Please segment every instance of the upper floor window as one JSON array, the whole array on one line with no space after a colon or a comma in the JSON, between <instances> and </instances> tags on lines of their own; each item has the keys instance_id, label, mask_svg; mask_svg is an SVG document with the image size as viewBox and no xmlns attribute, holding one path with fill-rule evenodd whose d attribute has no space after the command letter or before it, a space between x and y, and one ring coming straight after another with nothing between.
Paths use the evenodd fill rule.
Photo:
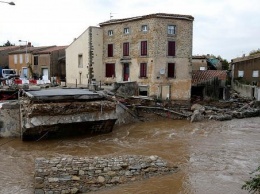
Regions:
<instances>
[{"instance_id":1,"label":"upper floor window","mask_svg":"<svg viewBox=\"0 0 260 194\"><path fill-rule=\"evenodd\" d=\"M142 25L141 29L143 32L147 32L148 30L148 26L146 25Z\"/></svg>"},{"instance_id":2,"label":"upper floor window","mask_svg":"<svg viewBox=\"0 0 260 194\"><path fill-rule=\"evenodd\" d=\"M38 65L38 56L34 56L34 65Z\"/></svg>"},{"instance_id":3,"label":"upper floor window","mask_svg":"<svg viewBox=\"0 0 260 194\"><path fill-rule=\"evenodd\" d=\"M21 65L23 62L23 55L21 53L19 56L19 61Z\"/></svg>"},{"instance_id":4,"label":"upper floor window","mask_svg":"<svg viewBox=\"0 0 260 194\"><path fill-rule=\"evenodd\" d=\"M244 71L239 70L238 73L238 77L244 77Z\"/></svg>"},{"instance_id":5,"label":"upper floor window","mask_svg":"<svg viewBox=\"0 0 260 194\"><path fill-rule=\"evenodd\" d=\"M17 55L14 55L14 64L17 64L18 58L17 60Z\"/></svg>"},{"instance_id":6,"label":"upper floor window","mask_svg":"<svg viewBox=\"0 0 260 194\"><path fill-rule=\"evenodd\" d=\"M144 78L147 77L147 63L140 63L140 78Z\"/></svg>"},{"instance_id":7,"label":"upper floor window","mask_svg":"<svg viewBox=\"0 0 260 194\"><path fill-rule=\"evenodd\" d=\"M127 27L128 28L124 28L124 34L129 34L130 32L129 28Z\"/></svg>"},{"instance_id":8,"label":"upper floor window","mask_svg":"<svg viewBox=\"0 0 260 194\"><path fill-rule=\"evenodd\" d=\"M176 26L174 25L168 25L168 34L170 35L172 35L176 34Z\"/></svg>"},{"instance_id":9,"label":"upper floor window","mask_svg":"<svg viewBox=\"0 0 260 194\"><path fill-rule=\"evenodd\" d=\"M78 66L79 68L83 68L83 56L84 55L80 54L78 56Z\"/></svg>"},{"instance_id":10,"label":"upper floor window","mask_svg":"<svg viewBox=\"0 0 260 194\"><path fill-rule=\"evenodd\" d=\"M113 30L109 30L108 32L108 36L113 36Z\"/></svg>"},{"instance_id":11,"label":"upper floor window","mask_svg":"<svg viewBox=\"0 0 260 194\"><path fill-rule=\"evenodd\" d=\"M141 56L146 56L147 54L147 41L141 41Z\"/></svg>"},{"instance_id":12,"label":"upper floor window","mask_svg":"<svg viewBox=\"0 0 260 194\"><path fill-rule=\"evenodd\" d=\"M258 70L254 70L252 74L252 77L256 78L259 77L259 71Z\"/></svg>"},{"instance_id":13,"label":"upper floor window","mask_svg":"<svg viewBox=\"0 0 260 194\"><path fill-rule=\"evenodd\" d=\"M108 57L113 57L113 44L108 44Z\"/></svg>"},{"instance_id":14,"label":"upper floor window","mask_svg":"<svg viewBox=\"0 0 260 194\"><path fill-rule=\"evenodd\" d=\"M168 41L168 56L175 56L175 41Z\"/></svg>"},{"instance_id":15,"label":"upper floor window","mask_svg":"<svg viewBox=\"0 0 260 194\"><path fill-rule=\"evenodd\" d=\"M175 76L175 63L168 63L168 77L170 78L174 78Z\"/></svg>"},{"instance_id":16,"label":"upper floor window","mask_svg":"<svg viewBox=\"0 0 260 194\"><path fill-rule=\"evenodd\" d=\"M123 42L123 56L129 56L129 42L125 42L124 44Z\"/></svg>"}]
</instances>

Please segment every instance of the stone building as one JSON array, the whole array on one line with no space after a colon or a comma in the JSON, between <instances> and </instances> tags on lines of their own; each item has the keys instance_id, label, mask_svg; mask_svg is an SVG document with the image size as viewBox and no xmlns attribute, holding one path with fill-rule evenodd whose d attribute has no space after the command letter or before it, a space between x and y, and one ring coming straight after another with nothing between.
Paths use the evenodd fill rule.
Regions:
<instances>
[{"instance_id":1,"label":"stone building","mask_svg":"<svg viewBox=\"0 0 260 194\"><path fill-rule=\"evenodd\" d=\"M20 48L19 46L2 46L4 47L0 47L0 68L8 68L9 66L9 60L8 53L12 51L16 50Z\"/></svg>"},{"instance_id":2,"label":"stone building","mask_svg":"<svg viewBox=\"0 0 260 194\"><path fill-rule=\"evenodd\" d=\"M139 86L139 95L152 96L162 99L181 100L190 100L191 82L192 58L193 16L188 15L183 15L158 13L136 17L111 20L101 23L100 26L103 30L103 66L102 70L103 82L119 82L136 81Z\"/></svg>"},{"instance_id":3,"label":"stone building","mask_svg":"<svg viewBox=\"0 0 260 194\"><path fill-rule=\"evenodd\" d=\"M103 33L101 28L97 27L90 27L81 34L81 35L70 44L66 50L66 80L67 84L74 84L76 83L82 85L88 85L94 78L98 83L102 78L103 76L101 68L102 68L102 59L103 37Z\"/></svg>"},{"instance_id":4,"label":"stone building","mask_svg":"<svg viewBox=\"0 0 260 194\"><path fill-rule=\"evenodd\" d=\"M192 70L205 70L209 69L207 67L207 60L206 56L202 56L204 55L200 56L192 56Z\"/></svg>"},{"instance_id":5,"label":"stone building","mask_svg":"<svg viewBox=\"0 0 260 194\"><path fill-rule=\"evenodd\" d=\"M260 54L255 54L253 55L245 56L237 58L231 60L232 70L232 79L233 81L239 79L248 84L260 86L260 79L259 75L260 67Z\"/></svg>"},{"instance_id":6,"label":"stone building","mask_svg":"<svg viewBox=\"0 0 260 194\"><path fill-rule=\"evenodd\" d=\"M56 46L52 46L34 47L30 44L32 43L27 43L29 44L16 50L8 53L9 57L9 68L14 69L16 69L21 78L33 78L34 74L33 70L34 52L42 51L42 50L50 48Z\"/></svg>"},{"instance_id":7,"label":"stone building","mask_svg":"<svg viewBox=\"0 0 260 194\"><path fill-rule=\"evenodd\" d=\"M52 47L42 50L33 52L33 72L36 77L39 77L44 80L51 80L53 77L52 81L57 81L65 79L66 74L65 70L65 61L61 62L62 60L59 59L65 58L65 50L68 46L54 46L56 47Z\"/></svg>"}]
</instances>

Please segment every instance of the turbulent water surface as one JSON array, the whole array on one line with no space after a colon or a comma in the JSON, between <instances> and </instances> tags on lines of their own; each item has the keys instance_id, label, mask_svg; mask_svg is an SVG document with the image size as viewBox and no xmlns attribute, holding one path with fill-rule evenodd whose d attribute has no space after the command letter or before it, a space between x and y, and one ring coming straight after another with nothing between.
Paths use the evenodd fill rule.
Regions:
<instances>
[{"instance_id":1,"label":"turbulent water surface","mask_svg":"<svg viewBox=\"0 0 260 194\"><path fill-rule=\"evenodd\" d=\"M171 193L226 194L241 194L248 192L240 189L244 182L248 180L250 172L257 168L260 163L260 117L222 122L210 121L199 123L191 123L187 121L165 120L161 120L150 122L136 123L115 128L112 133L93 136L83 136L76 138L67 138L52 140L43 140L31 142L23 142L19 139L12 139L0 138L0 194L32 194L34 190L33 188L34 172L34 161L36 157L45 157L49 158L59 156L99 156L132 154L133 155L157 155L171 163L179 167L179 172L169 175L161 176L129 184L114 187L106 190L95 192L96 194L135 193L146 194Z\"/></svg>"}]
</instances>

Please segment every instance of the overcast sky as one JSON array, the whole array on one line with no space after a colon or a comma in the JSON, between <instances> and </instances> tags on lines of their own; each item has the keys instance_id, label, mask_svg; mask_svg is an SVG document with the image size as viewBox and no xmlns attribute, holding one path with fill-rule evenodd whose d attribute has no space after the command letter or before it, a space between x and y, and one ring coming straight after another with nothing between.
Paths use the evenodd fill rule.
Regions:
<instances>
[{"instance_id":1,"label":"overcast sky","mask_svg":"<svg viewBox=\"0 0 260 194\"><path fill-rule=\"evenodd\" d=\"M260 48L260 0L12 0L17 5L13 6L4 3L0 3L0 46L8 41L16 45L25 44L18 41L19 40L30 41L34 46L44 46L55 45L59 46L68 45L90 26L96 26L100 23L110 19L110 13L112 13L113 19L138 16L156 13L161 13L182 14L191 15L195 18L193 27L193 55L212 54L216 55L228 60L247 54L251 51Z\"/></svg>"}]
</instances>

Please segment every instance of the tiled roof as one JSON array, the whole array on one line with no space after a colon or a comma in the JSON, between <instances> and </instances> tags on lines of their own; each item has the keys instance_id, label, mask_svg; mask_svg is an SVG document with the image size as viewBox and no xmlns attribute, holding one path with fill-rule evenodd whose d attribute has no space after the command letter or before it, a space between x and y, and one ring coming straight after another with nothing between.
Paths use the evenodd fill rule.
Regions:
<instances>
[{"instance_id":1,"label":"tiled roof","mask_svg":"<svg viewBox=\"0 0 260 194\"><path fill-rule=\"evenodd\" d=\"M204 59L208 58L204 55L201 55L197 56L192 56L192 59Z\"/></svg>"},{"instance_id":2,"label":"tiled roof","mask_svg":"<svg viewBox=\"0 0 260 194\"><path fill-rule=\"evenodd\" d=\"M249 60L253 59L260 58L260 53L257 53L257 54L246 56L236 58L231 60L234 64L235 63Z\"/></svg>"},{"instance_id":3,"label":"tiled roof","mask_svg":"<svg viewBox=\"0 0 260 194\"><path fill-rule=\"evenodd\" d=\"M26 48L27 49L27 53L31 53L37 51L45 49L52 47L56 47L54 46L49 46L35 47L27 47L27 48L25 46L21 47L18 47L20 48L14 51L8 53L11 54L17 54L24 53L26 52Z\"/></svg>"},{"instance_id":4,"label":"tiled roof","mask_svg":"<svg viewBox=\"0 0 260 194\"><path fill-rule=\"evenodd\" d=\"M115 19L109 20L105 22L98 24L101 26L108 25L112 24L121 23L132 21L143 19L154 18L177 19L181 19L193 21L194 19L194 17L190 15L171 14L163 13L154 13L156 14L151 14L142 16L130 17L132 18Z\"/></svg>"},{"instance_id":5,"label":"tiled roof","mask_svg":"<svg viewBox=\"0 0 260 194\"><path fill-rule=\"evenodd\" d=\"M192 72L192 85L196 85L210 80L217 77L220 81L221 80L225 81L227 77L227 72L224 70L203 70L205 71L199 70L195 70L193 71Z\"/></svg>"},{"instance_id":6,"label":"tiled roof","mask_svg":"<svg viewBox=\"0 0 260 194\"><path fill-rule=\"evenodd\" d=\"M53 52L54 51L66 49L68 46L54 46L56 47L51 47L46 49L35 52L34 53L40 54L44 54Z\"/></svg>"},{"instance_id":7,"label":"tiled roof","mask_svg":"<svg viewBox=\"0 0 260 194\"><path fill-rule=\"evenodd\" d=\"M19 46L2 46L4 47L0 47L0 51L9 50L19 49L21 47Z\"/></svg>"}]
</instances>

